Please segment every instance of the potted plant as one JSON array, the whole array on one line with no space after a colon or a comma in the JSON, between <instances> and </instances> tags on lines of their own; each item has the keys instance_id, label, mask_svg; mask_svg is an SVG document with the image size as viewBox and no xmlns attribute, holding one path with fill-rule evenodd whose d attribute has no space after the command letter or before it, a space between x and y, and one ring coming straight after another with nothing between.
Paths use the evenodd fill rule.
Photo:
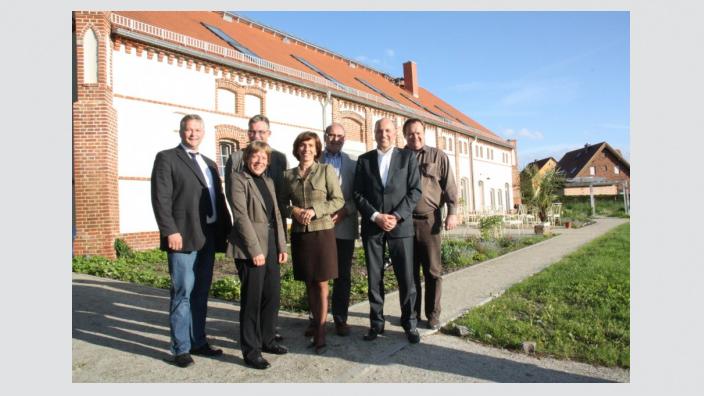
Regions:
<instances>
[{"instance_id":1,"label":"potted plant","mask_svg":"<svg viewBox=\"0 0 704 396\"><path fill-rule=\"evenodd\" d=\"M556 168L541 173L533 163L521 172L521 189L523 200L528 205L534 208L542 224L539 224L534 227L535 234L543 234L546 230L546 224L549 229L548 216L548 210L553 202L557 201L559 197L558 193L561 192L565 182L565 177L563 172Z\"/></svg>"}]
</instances>

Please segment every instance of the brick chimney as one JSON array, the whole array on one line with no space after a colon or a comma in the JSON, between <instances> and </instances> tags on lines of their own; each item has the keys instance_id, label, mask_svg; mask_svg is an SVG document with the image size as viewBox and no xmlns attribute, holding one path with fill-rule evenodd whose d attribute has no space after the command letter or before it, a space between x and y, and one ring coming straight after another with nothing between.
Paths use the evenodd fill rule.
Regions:
<instances>
[{"instance_id":1,"label":"brick chimney","mask_svg":"<svg viewBox=\"0 0 704 396\"><path fill-rule=\"evenodd\" d=\"M403 64L404 76L404 89L410 93L416 98L420 97L419 96L418 76L416 63L412 61L409 61Z\"/></svg>"}]
</instances>

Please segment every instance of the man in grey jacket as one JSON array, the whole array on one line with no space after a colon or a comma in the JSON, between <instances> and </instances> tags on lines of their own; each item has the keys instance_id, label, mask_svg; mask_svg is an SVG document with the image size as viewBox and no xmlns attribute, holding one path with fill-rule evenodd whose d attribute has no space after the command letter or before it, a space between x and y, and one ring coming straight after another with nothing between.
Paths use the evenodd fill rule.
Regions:
<instances>
[{"instance_id":1,"label":"man in grey jacket","mask_svg":"<svg viewBox=\"0 0 704 396\"><path fill-rule=\"evenodd\" d=\"M332 312L337 335L347 337L350 333L350 328L347 324L348 309L350 297L351 281L351 266L355 240L358 236L358 217L353 195L356 161L351 159L349 155L341 151L345 142L345 129L340 123L333 123L326 128L324 133L325 147L321 162L329 164L333 167L338 177L346 204L331 217L335 225L338 265L338 278L333 281Z\"/></svg>"}]
</instances>

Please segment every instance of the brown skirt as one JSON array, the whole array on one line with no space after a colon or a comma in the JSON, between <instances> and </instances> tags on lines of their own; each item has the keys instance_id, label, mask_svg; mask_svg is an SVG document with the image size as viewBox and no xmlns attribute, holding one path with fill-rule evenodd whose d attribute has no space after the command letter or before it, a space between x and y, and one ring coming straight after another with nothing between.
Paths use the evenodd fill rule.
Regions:
<instances>
[{"instance_id":1,"label":"brown skirt","mask_svg":"<svg viewBox=\"0 0 704 396\"><path fill-rule=\"evenodd\" d=\"M337 254L335 234L334 229L308 232L293 232L291 238L291 250L294 274L294 279L307 282L320 282L338 278Z\"/></svg>"}]
</instances>

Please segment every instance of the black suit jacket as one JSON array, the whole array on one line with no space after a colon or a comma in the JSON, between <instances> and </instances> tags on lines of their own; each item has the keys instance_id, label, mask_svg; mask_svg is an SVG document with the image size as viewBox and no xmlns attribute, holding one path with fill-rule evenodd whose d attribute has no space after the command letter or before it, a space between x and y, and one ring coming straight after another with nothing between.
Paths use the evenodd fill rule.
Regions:
<instances>
[{"instance_id":1,"label":"black suit jacket","mask_svg":"<svg viewBox=\"0 0 704 396\"><path fill-rule=\"evenodd\" d=\"M413 210L422 194L420 180L419 168L415 154L408 150L394 147L388 174L386 188L382 184L379 172L377 149L375 149L360 156L357 161L354 183L354 196L357 207L361 214L361 235L365 237L385 232L370 220L372 214L377 211L386 214L397 213L401 218L395 228L389 232L389 237L395 238L410 237L414 235L414 228L411 220Z\"/></svg>"},{"instance_id":2,"label":"black suit jacket","mask_svg":"<svg viewBox=\"0 0 704 396\"><path fill-rule=\"evenodd\" d=\"M161 250L168 250L167 236L176 233L180 233L183 240L183 246L182 251L193 251L200 250L206 243L205 229L207 225L206 219L210 202L210 198L207 186L207 182L203 174L183 148L179 145L175 148L159 152L155 159L151 177L151 195L152 205L161 236L160 246ZM220 177L215 162L202 155L214 178L214 184L216 195L215 199L217 215L216 228L216 252L224 252L226 247L226 237L232 226L230 215L226 205Z\"/></svg>"}]
</instances>

